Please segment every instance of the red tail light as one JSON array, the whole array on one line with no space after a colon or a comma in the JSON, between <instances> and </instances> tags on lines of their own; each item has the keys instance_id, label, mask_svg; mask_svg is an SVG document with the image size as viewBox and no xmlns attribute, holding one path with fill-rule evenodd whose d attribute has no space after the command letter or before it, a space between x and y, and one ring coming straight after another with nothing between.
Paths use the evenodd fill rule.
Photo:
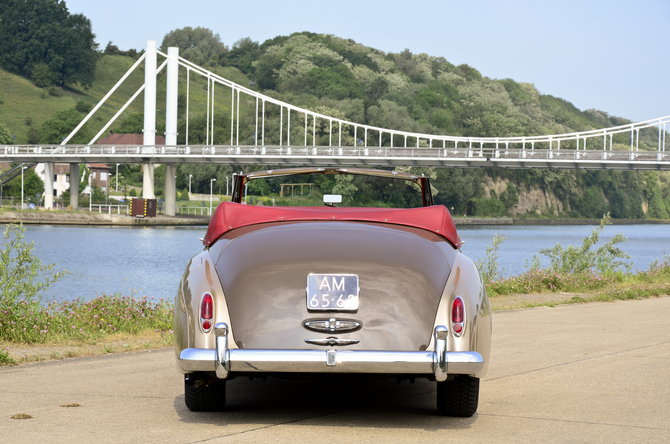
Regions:
<instances>
[{"instance_id":1,"label":"red tail light","mask_svg":"<svg viewBox=\"0 0 670 444\"><path fill-rule=\"evenodd\" d=\"M459 337L462 333L464 329L465 319L465 310L464 303L461 297L457 296L454 300L452 306L452 331L455 336Z\"/></svg>"},{"instance_id":2,"label":"red tail light","mask_svg":"<svg viewBox=\"0 0 670 444\"><path fill-rule=\"evenodd\" d=\"M212 328L213 310L213 302L211 294L205 293L203 296L201 303L201 310L200 314L201 320L201 327L205 333L209 332Z\"/></svg>"}]
</instances>

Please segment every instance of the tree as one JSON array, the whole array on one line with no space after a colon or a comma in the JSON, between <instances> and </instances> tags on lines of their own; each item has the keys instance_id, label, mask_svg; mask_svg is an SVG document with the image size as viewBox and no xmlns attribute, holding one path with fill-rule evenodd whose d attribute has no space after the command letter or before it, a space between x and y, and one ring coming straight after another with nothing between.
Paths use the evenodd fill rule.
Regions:
<instances>
[{"instance_id":1,"label":"tree","mask_svg":"<svg viewBox=\"0 0 670 444\"><path fill-rule=\"evenodd\" d=\"M40 81L44 81L47 71L40 65L44 63L52 75L51 81L60 85L77 82L88 87L94 79L95 68L98 57L95 36L92 31L90 20L81 14L70 15L64 1L54 0L3 0L0 5L0 63L11 70L31 77L36 69Z\"/></svg>"},{"instance_id":2,"label":"tree","mask_svg":"<svg viewBox=\"0 0 670 444\"><path fill-rule=\"evenodd\" d=\"M120 123L120 127L117 127L116 132L120 134L142 134L144 126L144 113L133 113L124 118Z\"/></svg>"},{"instance_id":3,"label":"tree","mask_svg":"<svg viewBox=\"0 0 670 444\"><path fill-rule=\"evenodd\" d=\"M35 172L32 168L30 168L23 171L23 185L24 197L34 199L39 192L40 196L44 193L44 184L42 180ZM3 194L5 197L12 196L19 199L21 195L21 175L19 175L4 185Z\"/></svg>"},{"instance_id":4,"label":"tree","mask_svg":"<svg viewBox=\"0 0 670 444\"><path fill-rule=\"evenodd\" d=\"M654 219L668 219L668 212L663 201L660 187L657 174L654 172L645 172L646 186L644 190L644 193L649 205L648 210L648 217Z\"/></svg>"},{"instance_id":5,"label":"tree","mask_svg":"<svg viewBox=\"0 0 670 444\"><path fill-rule=\"evenodd\" d=\"M237 67L246 74L253 74L254 68L252 64L258 57L259 47L258 42L253 41L248 36L235 42L231 50L222 54L219 61L224 66L229 65Z\"/></svg>"},{"instance_id":6,"label":"tree","mask_svg":"<svg viewBox=\"0 0 670 444\"><path fill-rule=\"evenodd\" d=\"M74 108L58 113L53 117L44 122L40 128L39 132L42 143L49 144L60 144L75 128L84 117L78 112ZM88 129L86 124L70 139L69 143L74 144L87 144L93 136Z\"/></svg>"},{"instance_id":7,"label":"tree","mask_svg":"<svg viewBox=\"0 0 670 444\"><path fill-rule=\"evenodd\" d=\"M27 143L30 145L38 144L40 141L40 139L38 131L34 128L30 128L27 134Z\"/></svg>"},{"instance_id":8,"label":"tree","mask_svg":"<svg viewBox=\"0 0 670 444\"><path fill-rule=\"evenodd\" d=\"M3 145L14 144L12 135L5 125L1 123L0 124L0 145Z\"/></svg>"},{"instance_id":9,"label":"tree","mask_svg":"<svg viewBox=\"0 0 670 444\"><path fill-rule=\"evenodd\" d=\"M180 56L189 60L194 63L201 65L213 59L217 61L221 54L228 51L228 48L221 42L219 34L215 34L209 29L202 27L190 28L192 27L185 27L183 28L174 30L166 34L161 45L161 50L167 52L167 47L178 47L180 50Z\"/></svg>"},{"instance_id":10,"label":"tree","mask_svg":"<svg viewBox=\"0 0 670 444\"><path fill-rule=\"evenodd\" d=\"M46 63L39 63L32 68L31 78L36 87L45 88L52 84L53 74Z\"/></svg>"}]
</instances>

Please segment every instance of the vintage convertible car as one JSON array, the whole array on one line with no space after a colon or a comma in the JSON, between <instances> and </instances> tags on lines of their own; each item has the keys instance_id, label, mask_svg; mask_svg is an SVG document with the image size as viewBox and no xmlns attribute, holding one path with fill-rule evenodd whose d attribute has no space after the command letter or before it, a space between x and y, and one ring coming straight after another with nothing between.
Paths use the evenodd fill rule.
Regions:
<instances>
[{"instance_id":1,"label":"vintage convertible car","mask_svg":"<svg viewBox=\"0 0 670 444\"><path fill-rule=\"evenodd\" d=\"M403 379L424 377L437 382L437 408L442 415L471 417L477 410L480 378L487 372L491 338L491 309L481 277L473 261L460 252L461 242L447 208L434 204L428 177L395 171L336 168L295 168L236 174L232 202L222 202L213 215L203 242L205 250L191 259L182 277L175 303L174 331L177 369L185 375L185 403L193 411L221 410L226 402L226 381L239 376L304 376L373 375ZM387 208L382 205L398 203L416 208ZM371 199L372 192L380 192L380 199Z\"/></svg>"}]
</instances>

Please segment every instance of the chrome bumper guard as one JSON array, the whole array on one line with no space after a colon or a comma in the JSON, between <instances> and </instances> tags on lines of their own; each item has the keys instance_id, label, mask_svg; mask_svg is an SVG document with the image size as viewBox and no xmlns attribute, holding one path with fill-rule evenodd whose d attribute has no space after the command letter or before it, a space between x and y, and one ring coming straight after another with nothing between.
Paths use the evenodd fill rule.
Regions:
<instances>
[{"instance_id":1,"label":"chrome bumper guard","mask_svg":"<svg viewBox=\"0 0 670 444\"><path fill-rule=\"evenodd\" d=\"M257 372L268 373L279 372L302 373L358 373L434 375L437 381L445 381L448 374L475 374L481 371L484 363L481 355L476 352L446 352L447 328L439 325L435 330L436 340L436 351L397 352L393 351L325 350L281 350L227 349L227 326L223 322L215 325L216 350L189 348L182 350L178 359L178 364L185 372L202 371L215 371L218 378L227 379L229 372L242 373Z\"/></svg>"}]
</instances>

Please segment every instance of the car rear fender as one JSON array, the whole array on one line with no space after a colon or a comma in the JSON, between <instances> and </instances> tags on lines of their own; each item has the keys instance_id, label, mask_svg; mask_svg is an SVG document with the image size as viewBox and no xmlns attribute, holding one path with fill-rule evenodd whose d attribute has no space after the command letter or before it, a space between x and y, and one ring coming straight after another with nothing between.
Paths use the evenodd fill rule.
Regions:
<instances>
[{"instance_id":1,"label":"car rear fender","mask_svg":"<svg viewBox=\"0 0 670 444\"><path fill-rule=\"evenodd\" d=\"M482 280L474 262L462 253L458 252L453 259L453 267L444 289L437 311L433 329L439 325L446 326L449 330L447 345L447 351L453 352L460 351L476 351L484 358L484 366L481 372L473 376L482 377L486 374L490 352L492 321L490 304ZM458 338L453 331L451 321L451 308L454 300L457 296L461 297L465 305L465 324L463 333ZM428 350L435 350L435 337L433 336L428 346ZM452 248L446 245L445 248Z\"/></svg>"},{"instance_id":2,"label":"car rear fender","mask_svg":"<svg viewBox=\"0 0 670 444\"><path fill-rule=\"evenodd\" d=\"M224 293L213 263L209 250L205 250L191 259L182 277L175 303L174 330L176 356L178 357L184 348L216 349L214 328L206 334L200 327L200 306L203 295L207 292L212 295L213 303L213 324L222 322L231 325L229 313ZM232 331L228 333L230 339L228 348L237 348ZM216 244L217 250L224 247L226 242L224 241ZM218 257L219 251L215 251L213 256Z\"/></svg>"}]
</instances>

